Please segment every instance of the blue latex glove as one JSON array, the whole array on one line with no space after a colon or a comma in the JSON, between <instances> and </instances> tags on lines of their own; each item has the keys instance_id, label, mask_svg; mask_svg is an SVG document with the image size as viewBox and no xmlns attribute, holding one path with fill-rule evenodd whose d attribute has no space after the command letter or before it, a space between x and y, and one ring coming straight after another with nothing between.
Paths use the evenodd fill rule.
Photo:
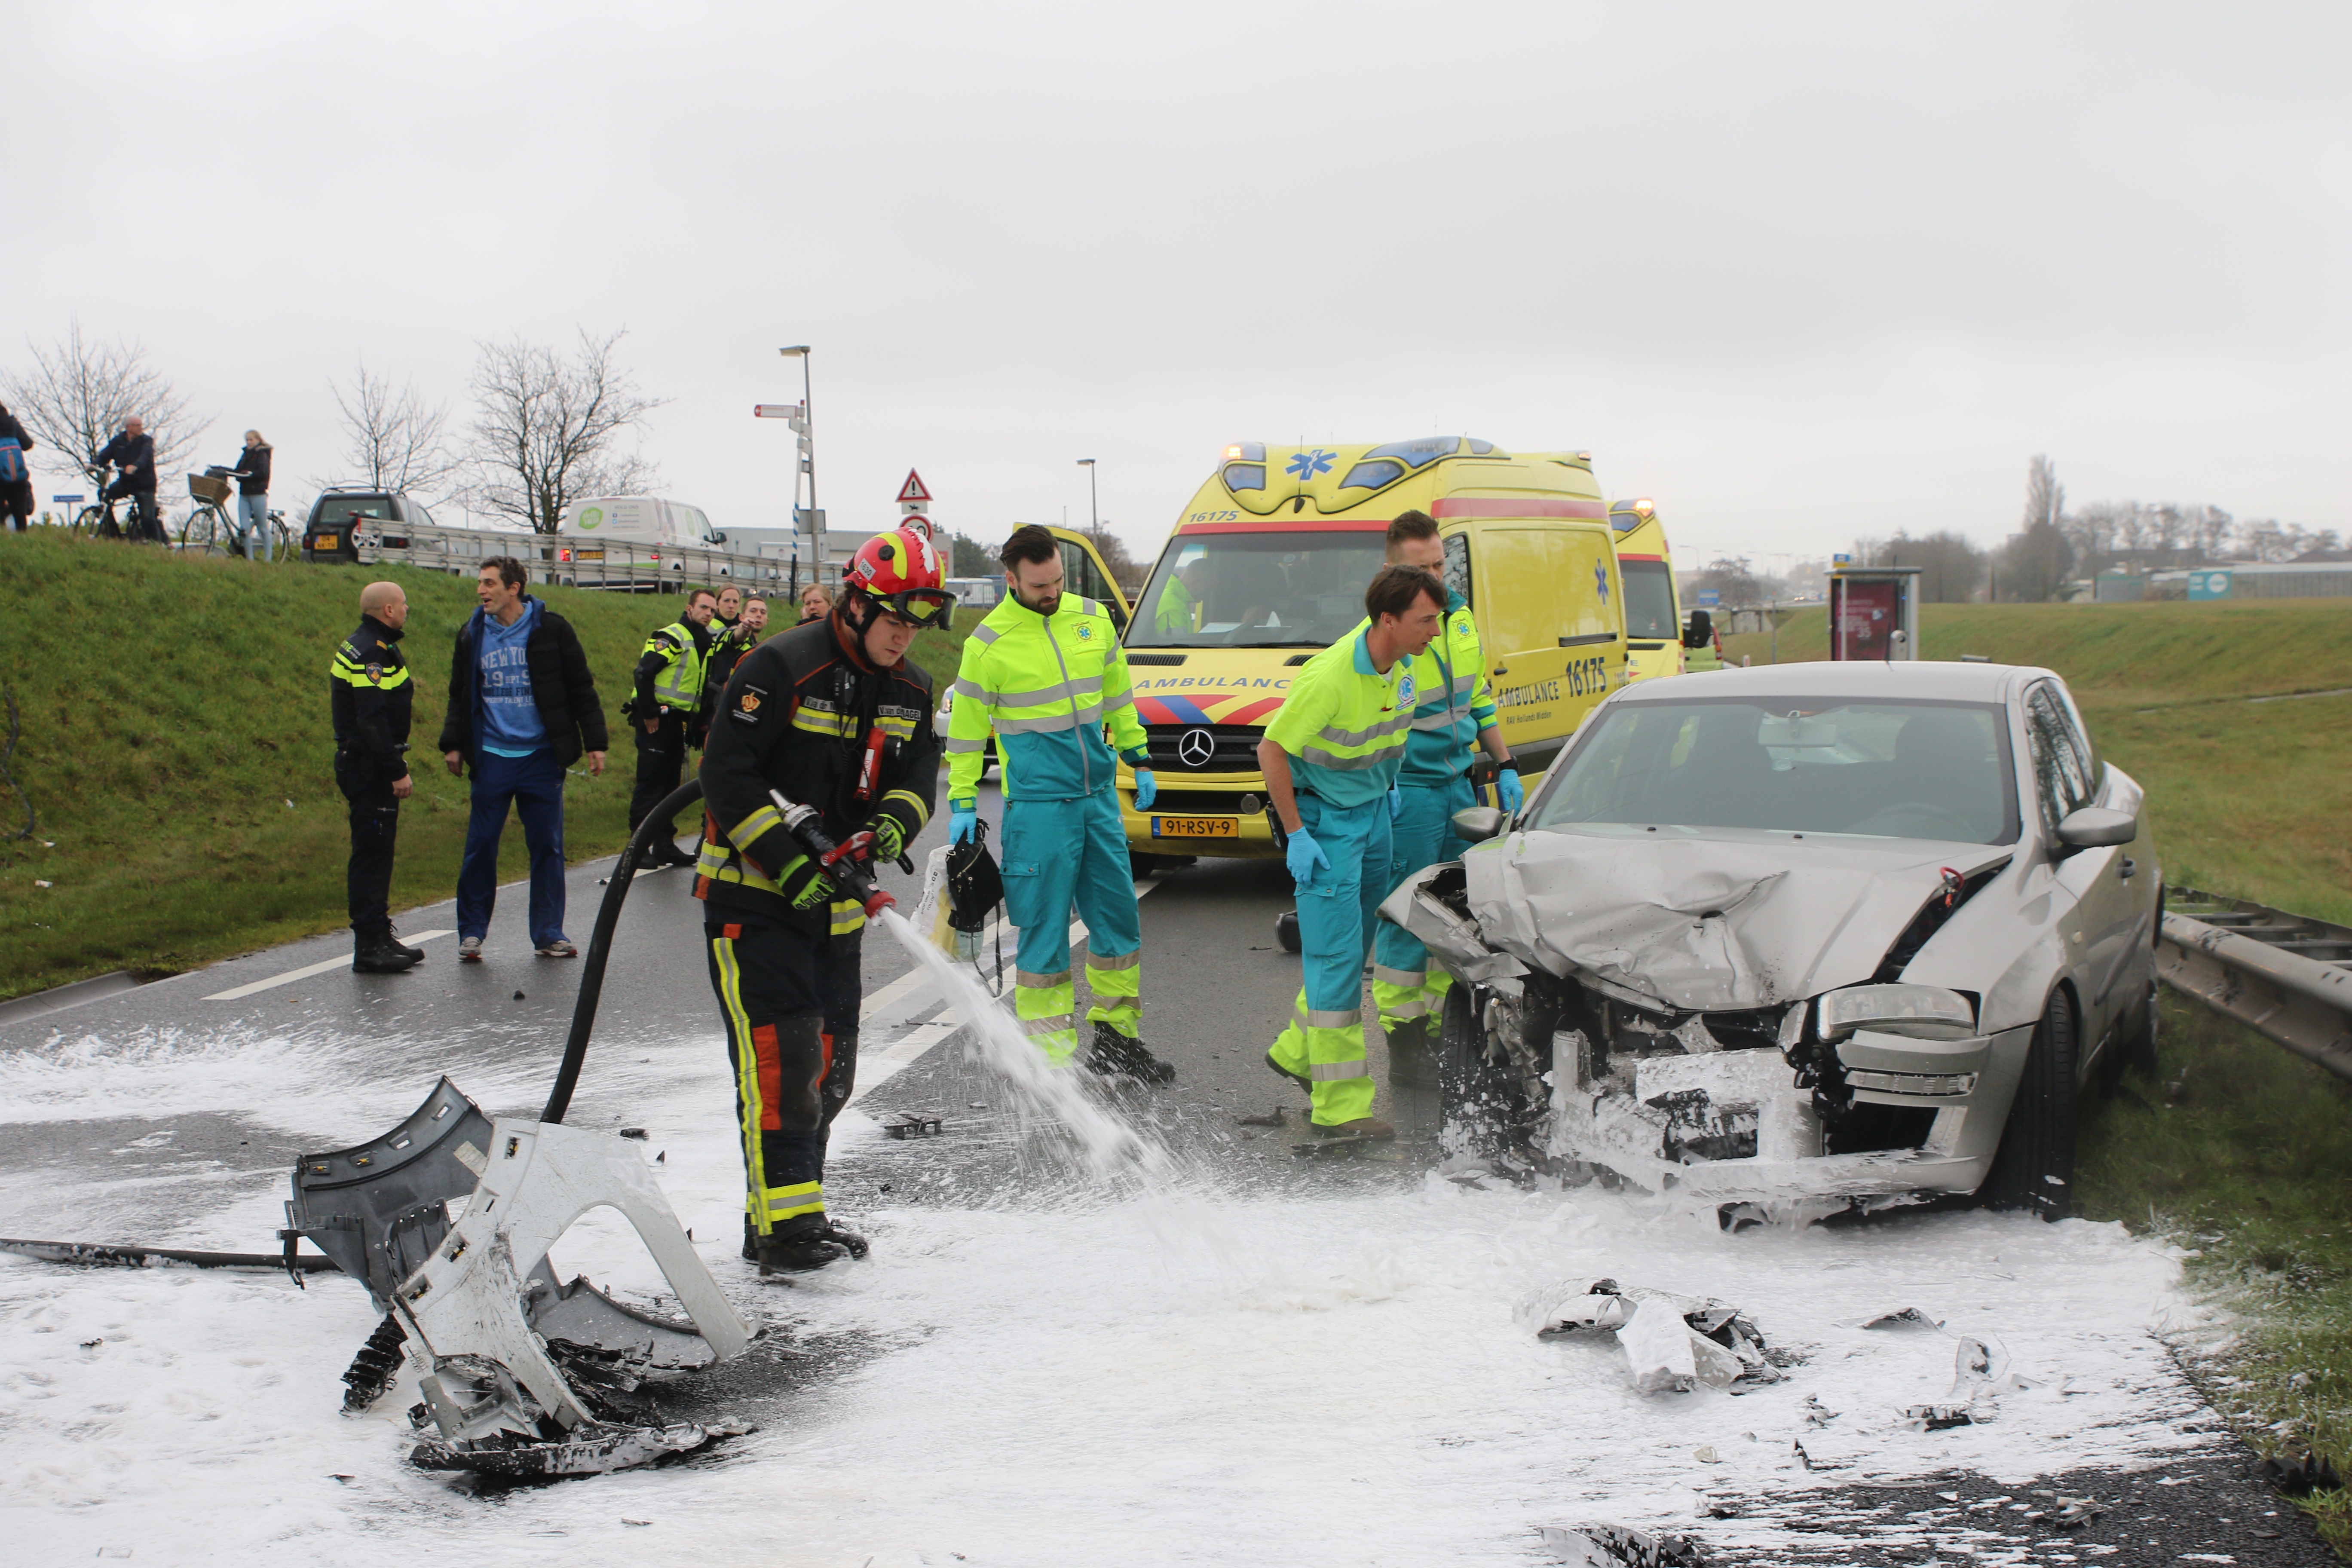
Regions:
<instances>
[{"instance_id":1,"label":"blue latex glove","mask_svg":"<svg viewBox=\"0 0 2352 1568\"><path fill-rule=\"evenodd\" d=\"M1300 828L1289 831L1286 858L1287 866L1297 886L1303 888L1312 886L1318 866L1328 872L1331 868L1331 861L1302 824Z\"/></svg>"},{"instance_id":2,"label":"blue latex glove","mask_svg":"<svg viewBox=\"0 0 2352 1568\"><path fill-rule=\"evenodd\" d=\"M1136 808L1139 811L1149 810L1156 799L1156 780L1153 773L1149 769L1138 768L1134 772L1136 785Z\"/></svg>"},{"instance_id":3,"label":"blue latex glove","mask_svg":"<svg viewBox=\"0 0 2352 1568\"><path fill-rule=\"evenodd\" d=\"M1515 770L1504 769L1497 773L1496 780L1503 809L1516 816L1523 807L1525 797L1524 786L1519 775Z\"/></svg>"},{"instance_id":4,"label":"blue latex glove","mask_svg":"<svg viewBox=\"0 0 2352 1568\"><path fill-rule=\"evenodd\" d=\"M977 817L976 803L958 803L950 802L950 838L951 846L972 841L976 837Z\"/></svg>"},{"instance_id":5,"label":"blue latex glove","mask_svg":"<svg viewBox=\"0 0 2352 1568\"><path fill-rule=\"evenodd\" d=\"M1392 786L1388 793L1388 806L1392 822L1401 816L1402 802L1400 786Z\"/></svg>"}]
</instances>

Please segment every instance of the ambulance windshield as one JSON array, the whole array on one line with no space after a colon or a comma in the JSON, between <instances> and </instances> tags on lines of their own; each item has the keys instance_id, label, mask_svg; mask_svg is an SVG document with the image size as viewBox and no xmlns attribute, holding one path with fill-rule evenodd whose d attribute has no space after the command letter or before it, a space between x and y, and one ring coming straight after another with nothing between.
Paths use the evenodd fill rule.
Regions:
<instances>
[{"instance_id":1,"label":"ambulance windshield","mask_svg":"<svg viewBox=\"0 0 2352 1568\"><path fill-rule=\"evenodd\" d=\"M1664 562L1621 558L1626 636L1632 639L1677 639L1680 635L1675 614L1669 569Z\"/></svg>"},{"instance_id":2,"label":"ambulance windshield","mask_svg":"<svg viewBox=\"0 0 2352 1568\"><path fill-rule=\"evenodd\" d=\"M1171 540L1152 574L1126 641L1129 647L1326 647L1364 618L1363 593L1384 560L1385 526L1358 531L1186 532Z\"/></svg>"}]
</instances>

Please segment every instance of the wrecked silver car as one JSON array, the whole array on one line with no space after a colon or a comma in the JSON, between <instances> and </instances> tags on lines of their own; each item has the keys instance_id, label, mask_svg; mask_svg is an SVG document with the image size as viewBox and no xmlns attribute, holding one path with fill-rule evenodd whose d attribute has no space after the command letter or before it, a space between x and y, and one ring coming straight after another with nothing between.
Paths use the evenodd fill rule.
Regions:
<instances>
[{"instance_id":1,"label":"wrecked silver car","mask_svg":"<svg viewBox=\"0 0 2352 1568\"><path fill-rule=\"evenodd\" d=\"M1485 807L1456 816L1468 854L1406 879L1380 912L1419 935L1454 977L1439 1045L1449 1144L1458 1152L1558 1170L1598 1167L1644 1188L1717 1201L1725 1219L1801 1218L1958 1194L2058 1217L2068 1212L2076 1090L2103 1060L2152 1052L2159 870L2134 780L2100 758L2062 680L2045 668L1927 662L1805 664L1688 676L1621 689L1597 709L1514 823Z\"/></svg>"}]
</instances>

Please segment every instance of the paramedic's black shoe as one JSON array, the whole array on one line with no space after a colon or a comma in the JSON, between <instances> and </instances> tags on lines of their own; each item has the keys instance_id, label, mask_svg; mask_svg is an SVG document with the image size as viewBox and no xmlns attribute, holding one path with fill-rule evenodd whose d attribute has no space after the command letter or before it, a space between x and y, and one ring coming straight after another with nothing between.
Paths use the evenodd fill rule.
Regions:
<instances>
[{"instance_id":1,"label":"paramedic's black shoe","mask_svg":"<svg viewBox=\"0 0 2352 1568\"><path fill-rule=\"evenodd\" d=\"M777 1225L766 1237L756 1241L755 1258L761 1277L791 1272L812 1272L854 1254L844 1241L837 1239L823 1214L796 1215Z\"/></svg>"},{"instance_id":2,"label":"paramedic's black shoe","mask_svg":"<svg viewBox=\"0 0 2352 1568\"><path fill-rule=\"evenodd\" d=\"M1301 1089L1312 1096L1312 1082L1307 1077L1283 1067L1269 1049L1265 1058L1266 1065L1279 1076L1295 1084Z\"/></svg>"},{"instance_id":3,"label":"paramedic's black shoe","mask_svg":"<svg viewBox=\"0 0 2352 1568\"><path fill-rule=\"evenodd\" d=\"M415 950L403 946L393 940L388 932L355 936L352 972L362 973L394 973L403 972L414 966L422 955Z\"/></svg>"},{"instance_id":4,"label":"paramedic's black shoe","mask_svg":"<svg viewBox=\"0 0 2352 1568\"><path fill-rule=\"evenodd\" d=\"M1405 1019L1385 1029L1390 1058L1390 1077L1392 1083L1423 1088L1436 1087L1440 1079L1426 1016Z\"/></svg>"},{"instance_id":5,"label":"paramedic's black shoe","mask_svg":"<svg viewBox=\"0 0 2352 1568\"><path fill-rule=\"evenodd\" d=\"M1085 1064L1089 1070L1102 1077L1125 1076L1143 1082L1162 1084L1173 1081L1177 1072L1173 1065L1153 1057L1140 1041L1121 1034L1107 1020L1096 1022L1094 1040Z\"/></svg>"}]
</instances>

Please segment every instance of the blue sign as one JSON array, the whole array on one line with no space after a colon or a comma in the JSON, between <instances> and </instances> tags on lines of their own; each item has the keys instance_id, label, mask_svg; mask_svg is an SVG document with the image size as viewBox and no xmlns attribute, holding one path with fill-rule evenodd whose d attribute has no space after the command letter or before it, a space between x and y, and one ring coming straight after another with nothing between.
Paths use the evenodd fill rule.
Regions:
<instances>
[{"instance_id":1,"label":"blue sign","mask_svg":"<svg viewBox=\"0 0 2352 1568\"><path fill-rule=\"evenodd\" d=\"M52 504L78 504L83 502L86 499L85 495L75 494L71 495L53 495L52 500Z\"/></svg>"},{"instance_id":2,"label":"blue sign","mask_svg":"<svg viewBox=\"0 0 2352 1568\"><path fill-rule=\"evenodd\" d=\"M1702 606L1717 606L1720 602L1719 590L1703 589L1696 592L1696 603Z\"/></svg>"},{"instance_id":3,"label":"blue sign","mask_svg":"<svg viewBox=\"0 0 2352 1568\"><path fill-rule=\"evenodd\" d=\"M2191 600L2215 600L2225 599L2231 596L2231 574L2228 570L2191 571L2187 577L2188 597Z\"/></svg>"}]
</instances>

